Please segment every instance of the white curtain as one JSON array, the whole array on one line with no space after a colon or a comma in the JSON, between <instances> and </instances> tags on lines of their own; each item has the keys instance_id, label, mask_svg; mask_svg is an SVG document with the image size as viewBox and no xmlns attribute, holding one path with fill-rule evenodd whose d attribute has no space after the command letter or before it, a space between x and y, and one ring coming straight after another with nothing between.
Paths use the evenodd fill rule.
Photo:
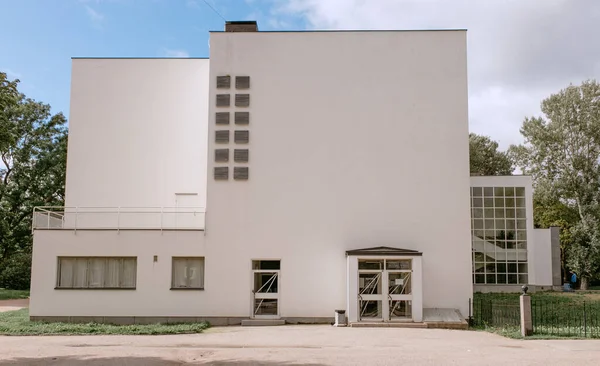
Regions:
<instances>
[{"instance_id":1,"label":"white curtain","mask_svg":"<svg viewBox=\"0 0 600 366\"><path fill-rule=\"evenodd\" d=\"M204 288L204 258L173 258L172 288Z\"/></svg>"},{"instance_id":2,"label":"white curtain","mask_svg":"<svg viewBox=\"0 0 600 366\"><path fill-rule=\"evenodd\" d=\"M100 288L105 287L104 280L106 260L105 258L91 258L88 263L89 267L88 271L89 277L88 287L95 288Z\"/></svg>"},{"instance_id":3,"label":"white curtain","mask_svg":"<svg viewBox=\"0 0 600 366\"><path fill-rule=\"evenodd\" d=\"M88 269L88 258L76 258L75 261L73 287L78 288L83 288L88 287L87 271Z\"/></svg>"},{"instance_id":4,"label":"white curtain","mask_svg":"<svg viewBox=\"0 0 600 366\"><path fill-rule=\"evenodd\" d=\"M58 287L63 288L73 288L73 274L75 259L71 258L60 258L59 262L60 270L60 274L57 288Z\"/></svg>"},{"instance_id":5,"label":"white curtain","mask_svg":"<svg viewBox=\"0 0 600 366\"><path fill-rule=\"evenodd\" d=\"M136 269L137 259L135 258L122 258L123 264L122 269L121 283L119 287L132 288L136 288L136 275L137 267Z\"/></svg>"}]
</instances>

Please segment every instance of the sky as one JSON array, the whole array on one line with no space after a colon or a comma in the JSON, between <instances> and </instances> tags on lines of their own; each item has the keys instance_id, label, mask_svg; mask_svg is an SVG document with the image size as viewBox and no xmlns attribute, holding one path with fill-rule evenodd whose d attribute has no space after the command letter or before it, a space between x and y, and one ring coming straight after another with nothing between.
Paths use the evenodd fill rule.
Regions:
<instances>
[{"instance_id":1,"label":"sky","mask_svg":"<svg viewBox=\"0 0 600 366\"><path fill-rule=\"evenodd\" d=\"M29 97L50 104L54 112L63 112L68 118L71 57L209 57L208 43L209 31L223 29L225 20L258 20L259 30L415 29L442 29L455 28L468 29L469 124L471 132L487 135L500 143L501 149L523 141L518 130L526 116L541 116L540 101L572 84L578 84L587 79L600 79L600 0L0 0L0 70L21 81L20 90Z\"/></svg>"}]
</instances>

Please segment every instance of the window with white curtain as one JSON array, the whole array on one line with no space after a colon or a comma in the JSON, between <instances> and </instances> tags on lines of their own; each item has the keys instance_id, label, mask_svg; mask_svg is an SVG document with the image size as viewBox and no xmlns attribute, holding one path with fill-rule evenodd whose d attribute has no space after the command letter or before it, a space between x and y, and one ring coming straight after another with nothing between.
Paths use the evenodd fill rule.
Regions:
<instances>
[{"instance_id":1,"label":"window with white curtain","mask_svg":"<svg viewBox=\"0 0 600 366\"><path fill-rule=\"evenodd\" d=\"M204 257L172 257L172 289L204 289Z\"/></svg>"},{"instance_id":2,"label":"window with white curtain","mask_svg":"<svg viewBox=\"0 0 600 366\"><path fill-rule=\"evenodd\" d=\"M58 265L57 288L82 289L98 288L103 289L136 289L136 281L137 257L58 257Z\"/></svg>"}]
</instances>

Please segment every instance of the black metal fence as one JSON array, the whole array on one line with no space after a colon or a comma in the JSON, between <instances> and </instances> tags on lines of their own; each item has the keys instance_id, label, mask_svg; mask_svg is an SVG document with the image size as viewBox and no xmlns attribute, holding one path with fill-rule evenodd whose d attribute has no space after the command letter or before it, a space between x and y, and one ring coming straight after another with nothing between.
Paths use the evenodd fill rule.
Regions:
<instances>
[{"instance_id":1,"label":"black metal fence","mask_svg":"<svg viewBox=\"0 0 600 366\"><path fill-rule=\"evenodd\" d=\"M547 297L531 297L533 335L567 337L600 338L600 301L564 301ZM495 297L491 296L475 296L470 305L470 325L474 327L483 327L500 328L517 331L520 327L520 301L518 296Z\"/></svg>"},{"instance_id":2,"label":"black metal fence","mask_svg":"<svg viewBox=\"0 0 600 366\"><path fill-rule=\"evenodd\" d=\"M504 298L500 299L496 298L481 298L475 297L471 303L471 310L472 314L470 320L471 325L477 327L495 327L499 328L520 327L520 311L519 298Z\"/></svg>"},{"instance_id":3,"label":"black metal fence","mask_svg":"<svg viewBox=\"0 0 600 366\"><path fill-rule=\"evenodd\" d=\"M571 337L594 338L600 338L600 303L587 301L575 302L554 301L547 299L540 299L532 298L532 315L533 333L537 335L564 336Z\"/></svg>"}]
</instances>

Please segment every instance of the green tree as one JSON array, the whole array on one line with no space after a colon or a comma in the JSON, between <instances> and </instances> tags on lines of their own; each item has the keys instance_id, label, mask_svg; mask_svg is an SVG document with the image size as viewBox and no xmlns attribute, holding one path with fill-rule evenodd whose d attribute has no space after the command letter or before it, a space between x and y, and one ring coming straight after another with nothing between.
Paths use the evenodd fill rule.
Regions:
<instances>
[{"instance_id":1,"label":"green tree","mask_svg":"<svg viewBox=\"0 0 600 366\"><path fill-rule=\"evenodd\" d=\"M469 133L470 174L472 175L485 175L489 176L494 175L511 175L513 171L513 165L507 153L499 150L498 147L498 143L485 136L478 135L474 133Z\"/></svg>"},{"instance_id":2,"label":"green tree","mask_svg":"<svg viewBox=\"0 0 600 366\"><path fill-rule=\"evenodd\" d=\"M67 132L65 124L67 119L60 113L51 116L50 106L30 99L18 91L19 80L8 80L7 74L0 72L0 287L23 286L23 281L16 285L7 282L6 277L15 278L15 262L23 262L22 266L29 266L32 240L31 229L32 210L35 206L63 204L66 163Z\"/></svg>"},{"instance_id":3,"label":"green tree","mask_svg":"<svg viewBox=\"0 0 600 366\"><path fill-rule=\"evenodd\" d=\"M544 186L545 194L552 200L573 209L578 220L570 225L569 230L571 245L565 247L567 264L581 279L581 289L587 289L590 280L598 276L600 267L600 194L600 85L595 80L584 81L580 86L570 86L544 100L540 106L545 117L534 117L526 118L520 131L526 141L523 145L511 146L510 153L524 173L532 175L536 188Z\"/></svg>"}]
</instances>

